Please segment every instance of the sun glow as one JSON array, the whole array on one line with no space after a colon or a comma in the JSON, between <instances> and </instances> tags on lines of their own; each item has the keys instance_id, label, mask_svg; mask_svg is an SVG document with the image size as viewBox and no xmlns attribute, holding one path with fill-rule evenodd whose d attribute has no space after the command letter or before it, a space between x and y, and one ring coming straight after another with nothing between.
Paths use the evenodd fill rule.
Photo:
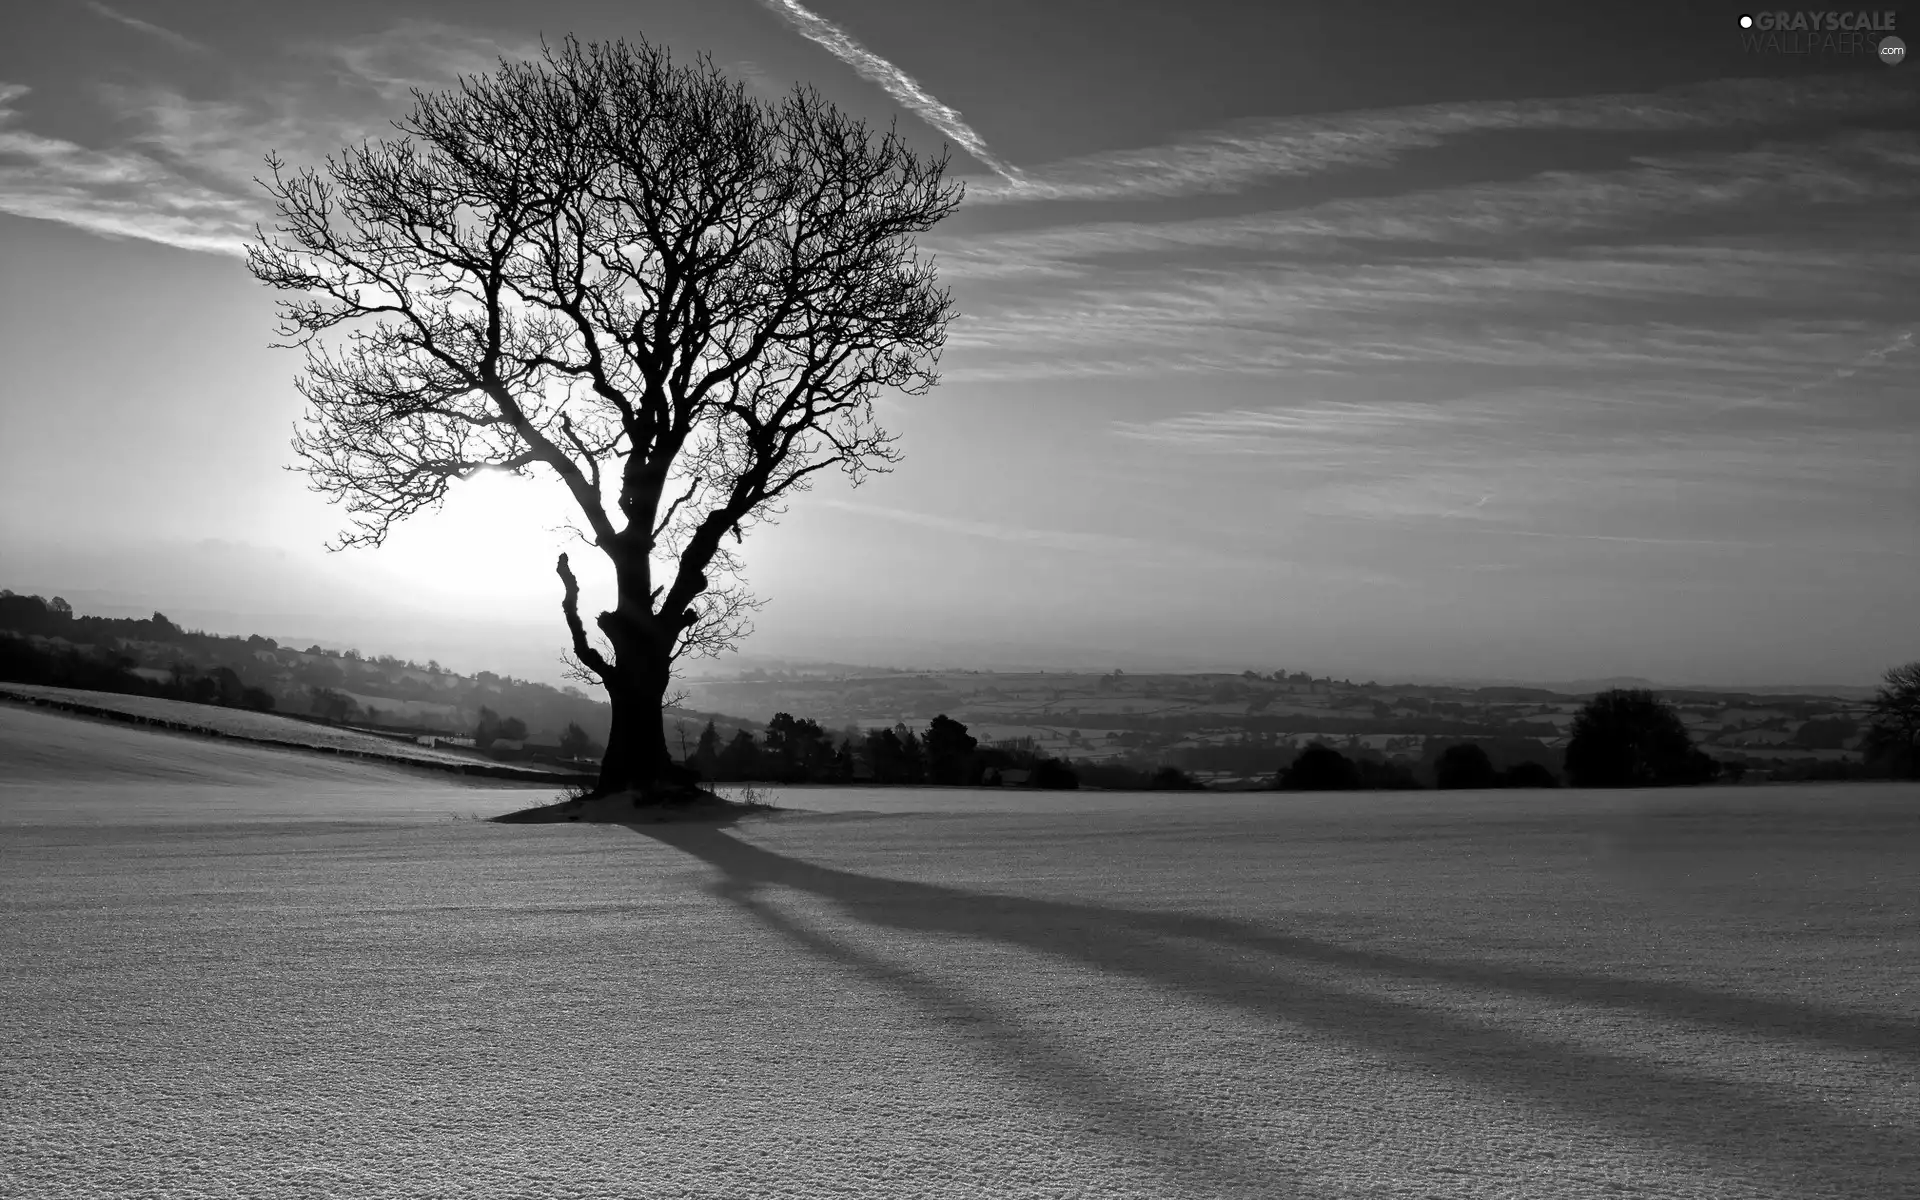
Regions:
<instances>
[{"instance_id":1,"label":"sun glow","mask_svg":"<svg viewBox=\"0 0 1920 1200\"><path fill-rule=\"evenodd\" d=\"M521 477L490 469L453 485L440 509L418 514L395 530L384 547L372 554L402 585L429 593L450 612L482 617L556 616L560 587L553 568L558 552L571 551L590 604L594 597L599 554L581 554L586 545L574 530L583 524L554 478L540 471Z\"/></svg>"}]
</instances>

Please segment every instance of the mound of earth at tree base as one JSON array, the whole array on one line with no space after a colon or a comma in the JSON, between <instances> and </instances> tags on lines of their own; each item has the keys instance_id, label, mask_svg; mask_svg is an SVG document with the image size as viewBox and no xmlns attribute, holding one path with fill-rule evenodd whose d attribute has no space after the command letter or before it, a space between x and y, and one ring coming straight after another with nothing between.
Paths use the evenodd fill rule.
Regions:
<instances>
[{"instance_id":1,"label":"mound of earth at tree base","mask_svg":"<svg viewBox=\"0 0 1920 1200\"><path fill-rule=\"evenodd\" d=\"M673 787L644 792L622 791L599 796L570 797L559 801L490 818L496 823L568 823L650 824L675 823L730 824L746 816L779 811L772 804L731 800L701 788Z\"/></svg>"}]
</instances>

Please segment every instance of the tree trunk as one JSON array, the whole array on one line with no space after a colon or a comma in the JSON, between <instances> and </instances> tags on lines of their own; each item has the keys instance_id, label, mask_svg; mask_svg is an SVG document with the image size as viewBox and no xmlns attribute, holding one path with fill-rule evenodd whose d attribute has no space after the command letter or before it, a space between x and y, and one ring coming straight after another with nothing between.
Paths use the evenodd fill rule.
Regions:
<instances>
[{"instance_id":1,"label":"tree trunk","mask_svg":"<svg viewBox=\"0 0 1920 1200\"><path fill-rule=\"evenodd\" d=\"M613 719L596 789L601 795L619 791L654 792L674 774L664 734L662 717L665 683L650 687L645 680L623 679L620 687L609 687ZM623 661L617 665L621 675L640 674Z\"/></svg>"},{"instance_id":2,"label":"tree trunk","mask_svg":"<svg viewBox=\"0 0 1920 1200\"><path fill-rule=\"evenodd\" d=\"M698 780L698 774L672 760L664 728L664 700L671 678L672 637L650 610L645 575L620 569L619 603L614 611L600 614L598 623L613 646L613 677L606 680L612 711L611 727L595 794L632 791L655 803L686 791Z\"/></svg>"}]
</instances>

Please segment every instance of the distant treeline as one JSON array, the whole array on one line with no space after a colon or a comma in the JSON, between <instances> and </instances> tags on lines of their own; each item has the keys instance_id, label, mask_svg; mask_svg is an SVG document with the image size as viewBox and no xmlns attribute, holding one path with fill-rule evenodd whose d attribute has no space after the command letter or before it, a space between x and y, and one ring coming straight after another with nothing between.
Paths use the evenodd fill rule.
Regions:
<instances>
[{"instance_id":1,"label":"distant treeline","mask_svg":"<svg viewBox=\"0 0 1920 1200\"><path fill-rule=\"evenodd\" d=\"M763 740L744 728L726 740L710 722L685 760L708 782L765 782L880 785L1019 786L1054 789L1086 786L1117 790L1202 790L1204 786L1175 765L1144 767L1127 763L1076 761L1042 754L1029 737L982 745L960 721L938 714L922 734L904 725L863 731L849 728L837 737L816 721L781 712L768 723ZM1417 790L1423 786L1407 763L1365 755L1351 758L1317 741L1300 751L1264 785L1271 790ZM1560 783L1554 771L1530 759L1500 770L1478 744L1451 745L1439 758L1439 788L1556 787Z\"/></svg>"},{"instance_id":2,"label":"distant treeline","mask_svg":"<svg viewBox=\"0 0 1920 1200\"><path fill-rule=\"evenodd\" d=\"M528 736L550 743L558 740L575 725L595 740L603 740L610 721L608 705L581 692L483 672L464 677L433 662L422 664L389 656L362 656L358 651L283 646L269 637L219 635L185 629L160 613L137 619L79 615L61 597L47 598L0 592L0 679L219 703L233 693L228 676L269 697L274 711L342 723L453 736L474 732L483 708L515 715L527 725ZM714 715L677 713L676 719Z\"/></svg>"},{"instance_id":3,"label":"distant treeline","mask_svg":"<svg viewBox=\"0 0 1920 1200\"><path fill-rule=\"evenodd\" d=\"M1273 785L1277 790L1298 791L1359 790L1414 790L1422 786L1408 765L1398 760L1379 761L1366 758L1351 759L1323 743L1310 743L1276 776ZM1485 789L1509 787L1548 788L1559 786L1557 774L1537 761L1525 760L1503 770L1496 769L1486 750L1476 743L1458 743L1443 750L1436 765L1436 786L1442 789Z\"/></svg>"},{"instance_id":4,"label":"distant treeline","mask_svg":"<svg viewBox=\"0 0 1920 1200\"><path fill-rule=\"evenodd\" d=\"M709 782L870 783L881 785L1018 786L1070 790L1083 785L1110 789L1195 790L1201 786L1176 767L1142 768L1117 764L1076 762L1039 753L1030 737L982 745L962 723L943 714L935 716L923 734L903 724L872 730L848 729L836 737L817 722L781 712L772 717L761 739L745 728L725 740L712 721L704 728L686 761Z\"/></svg>"},{"instance_id":5,"label":"distant treeline","mask_svg":"<svg viewBox=\"0 0 1920 1200\"><path fill-rule=\"evenodd\" d=\"M1595 698L1582 718L1592 743L1608 701L1627 701L1625 724L1639 730L1623 746L1654 736L1663 766L1614 771L1609 762L1642 760L1644 748L1570 761L1514 721L1462 720L1468 709L1412 696L1397 702L1424 714L1420 722L1393 716L1379 703L1368 718L1257 715L1246 720L1242 740L1225 744L1156 747L1141 725L1204 727L1209 718L1105 715L1100 725L1125 729L1115 741L1128 760L1117 762L1052 757L1027 738L981 745L960 722L942 714L921 732L904 725L830 733L817 722L780 713L757 738L753 722L711 713L671 712L669 736L684 736L684 756L707 780L1181 790L1199 787L1187 771L1222 771L1249 780L1240 787L1367 789L1554 786L1563 771L1575 786L1638 786L1740 779L1740 761L1716 762L1695 747L1668 705L1649 694L1613 691ZM224 636L183 629L158 612L141 620L77 615L66 601L0 591L0 681L134 694L266 711L403 732L435 732L530 755L549 749L569 759L596 756L608 722L608 706L580 692L480 672L472 677L387 656L369 659L352 650L293 649L261 636ZM1865 762L1774 759L1750 766L1776 781L1884 778L1920 772L1920 664L1893 671L1873 727L1882 747ZM1808 719L1792 736L1799 749L1840 749L1861 729L1860 722L1827 714ZM1297 752L1283 733L1335 734L1407 734L1385 753L1350 742L1342 749L1317 742ZM1504 701L1548 701L1555 693L1517 689L1480 689ZM1049 722L1072 727L1079 718L1055 716ZM707 722L695 745L690 722Z\"/></svg>"},{"instance_id":6,"label":"distant treeline","mask_svg":"<svg viewBox=\"0 0 1920 1200\"><path fill-rule=\"evenodd\" d=\"M259 711L272 711L276 706L275 696L265 688L248 682L233 668L221 664L204 671L191 662L176 662L163 680L135 674L138 660L96 645L53 644L31 637L10 633L5 610L23 600L38 604L38 597L0 596L0 681L149 696Z\"/></svg>"}]
</instances>

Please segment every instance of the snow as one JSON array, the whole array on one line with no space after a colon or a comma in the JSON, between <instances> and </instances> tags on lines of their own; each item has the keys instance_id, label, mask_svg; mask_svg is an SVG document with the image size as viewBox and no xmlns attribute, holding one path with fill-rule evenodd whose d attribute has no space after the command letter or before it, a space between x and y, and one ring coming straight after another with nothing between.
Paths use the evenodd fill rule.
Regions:
<instances>
[{"instance_id":1,"label":"snow","mask_svg":"<svg viewBox=\"0 0 1920 1200\"><path fill-rule=\"evenodd\" d=\"M318 724L278 714L214 706L162 698L24 684L0 683L0 698L44 701L55 711L66 705L128 715L172 728L205 730L256 743L271 743L443 765L475 765L490 761L482 755L424 747L411 738L388 737L343 727ZM519 764L522 770L540 770L536 764ZM455 744L455 739L441 738L441 744Z\"/></svg>"},{"instance_id":2,"label":"snow","mask_svg":"<svg viewBox=\"0 0 1920 1200\"><path fill-rule=\"evenodd\" d=\"M445 792L484 813L522 806L541 791L446 787L399 771L0 707L0 1194L25 1196L1028 1197L1852 1197L1920 1192L1915 988L1918 788L1704 789L1683 794L1494 793L1415 796L1193 796L781 788L787 814L730 828L509 826L444 819ZM157 798L137 800L142 770L171 778Z\"/></svg>"},{"instance_id":3,"label":"snow","mask_svg":"<svg viewBox=\"0 0 1920 1200\"><path fill-rule=\"evenodd\" d=\"M492 781L345 757L288 751L238 741L195 736L0 702L0 828L21 823L131 823L181 824L242 821L399 820L445 819L450 815L491 815L545 800L551 789L493 786Z\"/></svg>"}]
</instances>

